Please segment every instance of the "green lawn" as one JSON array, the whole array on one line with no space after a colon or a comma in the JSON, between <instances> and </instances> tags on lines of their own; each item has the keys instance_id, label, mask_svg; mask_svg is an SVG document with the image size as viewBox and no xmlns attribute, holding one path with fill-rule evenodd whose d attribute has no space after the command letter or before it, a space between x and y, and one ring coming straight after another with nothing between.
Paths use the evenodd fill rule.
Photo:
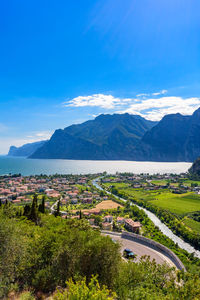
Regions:
<instances>
[{"instance_id":1,"label":"green lawn","mask_svg":"<svg viewBox=\"0 0 200 300\"><path fill-rule=\"evenodd\" d=\"M200 234L200 222L198 222L194 220L189 218L185 218L184 220L184 224L189 227L193 230L199 234Z\"/></svg>"}]
</instances>

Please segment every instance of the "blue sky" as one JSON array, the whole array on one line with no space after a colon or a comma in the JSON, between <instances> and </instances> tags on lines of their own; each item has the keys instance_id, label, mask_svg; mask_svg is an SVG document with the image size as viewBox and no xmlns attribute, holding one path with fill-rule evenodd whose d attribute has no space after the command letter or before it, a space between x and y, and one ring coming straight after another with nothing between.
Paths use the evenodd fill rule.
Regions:
<instances>
[{"instance_id":1,"label":"blue sky","mask_svg":"<svg viewBox=\"0 0 200 300\"><path fill-rule=\"evenodd\" d=\"M1 114L0 123L0 153L6 153L11 144L20 145L24 143L48 138L56 128L63 128L73 123L79 123L102 113L127 112L141 115L151 119L157 120L167 113L179 112L185 114L191 114L200 104L200 20L199 16L200 0L85 0L68 1L36 0L2 0L0 4L0 110Z\"/></svg>"}]
</instances>

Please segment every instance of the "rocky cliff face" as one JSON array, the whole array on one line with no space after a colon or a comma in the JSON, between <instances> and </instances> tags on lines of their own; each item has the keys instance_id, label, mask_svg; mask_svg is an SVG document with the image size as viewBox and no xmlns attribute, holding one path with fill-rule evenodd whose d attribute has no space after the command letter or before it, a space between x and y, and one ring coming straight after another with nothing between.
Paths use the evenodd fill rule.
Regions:
<instances>
[{"instance_id":1,"label":"rocky cliff face","mask_svg":"<svg viewBox=\"0 0 200 300\"><path fill-rule=\"evenodd\" d=\"M200 109L196 110L192 116L183 116L180 114L174 114L165 116L159 123L145 134L141 141L141 146L144 152L147 148L146 154L147 160L160 161L194 161L200 154Z\"/></svg>"},{"instance_id":2,"label":"rocky cliff face","mask_svg":"<svg viewBox=\"0 0 200 300\"><path fill-rule=\"evenodd\" d=\"M30 143L26 144L20 147L11 146L8 153L8 156L16 156L27 157L31 155L39 148L43 146L46 142L47 141L38 141L40 142Z\"/></svg>"},{"instance_id":3,"label":"rocky cliff face","mask_svg":"<svg viewBox=\"0 0 200 300\"><path fill-rule=\"evenodd\" d=\"M81 124L69 126L63 130L56 130L51 139L29 156L32 158L50 158L102 160L124 160L147 161L163 161L168 162L175 161L193 161L200 156L200 108L190 116L184 116L180 114L173 114L165 116L160 122L151 122L139 116L135 116L127 114L101 115L94 120L85 122Z\"/></svg>"},{"instance_id":4,"label":"rocky cliff face","mask_svg":"<svg viewBox=\"0 0 200 300\"><path fill-rule=\"evenodd\" d=\"M194 161L194 162L192 166L189 170L189 173L194 176L200 177L200 157L198 158Z\"/></svg>"},{"instance_id":5,"label":"rocky cliff face","mask_svg":"<svg viewBox=\"0 0 200 300\"><path fill-rule=\"evenodd\" d=\"M29 157L33 158L56 158L79 159L105 159L109 160L118 159L131 159L133 150L145 132L157 123L146 120L139 116L135 116L127 114L115 114L113 115L100 115L94 120L85 122L79 125L73 125L68 127L63 130L56 130L50 140L44 146L37 150L34 154Z\"/></svg>"}]
</instances>

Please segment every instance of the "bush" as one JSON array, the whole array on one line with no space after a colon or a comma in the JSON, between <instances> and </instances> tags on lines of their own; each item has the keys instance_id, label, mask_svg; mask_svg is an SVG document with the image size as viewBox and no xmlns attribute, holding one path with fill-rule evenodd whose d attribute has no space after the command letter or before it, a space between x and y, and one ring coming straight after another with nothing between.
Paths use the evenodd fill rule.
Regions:
<instances>
[{"instance_id":1,"label":"bush","mask_svg":"<svg viewBox=\"0 0 200 300\"><path fill-rule=\"evenodd\" d=\"M53 297L54 300L108 300L112 300L116 299L116 294L108 290L104 285L101 289L99 283L96 277L92 277L88 285L86 283L86 278L76 282L73 282L71 278L68 282L66 282L67 288L63 291L57 291L57 292Z\"/></svg>"}]
</instances>

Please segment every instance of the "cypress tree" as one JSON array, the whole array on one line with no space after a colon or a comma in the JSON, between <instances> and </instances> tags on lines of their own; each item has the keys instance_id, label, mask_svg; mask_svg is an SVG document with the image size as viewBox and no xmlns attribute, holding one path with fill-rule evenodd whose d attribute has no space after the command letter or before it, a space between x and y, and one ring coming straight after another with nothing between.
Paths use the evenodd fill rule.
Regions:
<instances>
[{"instance_id":1,"label":"cypress tree","mask_svg":"<svg viewBox=\"0 0 200 300\"><path fill-rule=\"evenodd\" d=\"M30 205L26 204L24 207L24 211L23 215L27 217L31 216L30 215L30 211L31 209Z\"/></svg>"},{"instance_id":2,"label":"cypress tree","mask_svg":"<svg viewBox=\"0 0 200 300\"><path fill-rule=\"evenodd\" d=\"M33 200L35 203L36 207L38 207L38 197L36 193L35 195L34 193Z\"/></svg>"},{"instance_id":3,"label":"cypress tree","mask_svg":"<svg viewBox=\"0 0 200 300\"><path fill-rule=\"evenodd\" d=\"M57 204L57 208L55 213L55 217L60 216L60 199L59 199Z\"/></svg>"},{"instance_id":4,"label":"cypress tree","mask_svg":"<svg viewBox=\"0 0 200 300\"><path fill-rule=\"evenodd\" d=\"M42 200L42 202L39 206L39 210L41 213L45 213L45 195L43 195Z\"/></svg>"},{"instance_id":5,"label":"cypress tree","mask_svg":"<svg viewBox=\"0 0 200 300\"><path fill-rule=\"evenodd\" d=\"M38 218L37 203L37 195L35 194L33 198L31 209L30 215L30 219L37 224Z\"/></svg>"}]
</instances>

